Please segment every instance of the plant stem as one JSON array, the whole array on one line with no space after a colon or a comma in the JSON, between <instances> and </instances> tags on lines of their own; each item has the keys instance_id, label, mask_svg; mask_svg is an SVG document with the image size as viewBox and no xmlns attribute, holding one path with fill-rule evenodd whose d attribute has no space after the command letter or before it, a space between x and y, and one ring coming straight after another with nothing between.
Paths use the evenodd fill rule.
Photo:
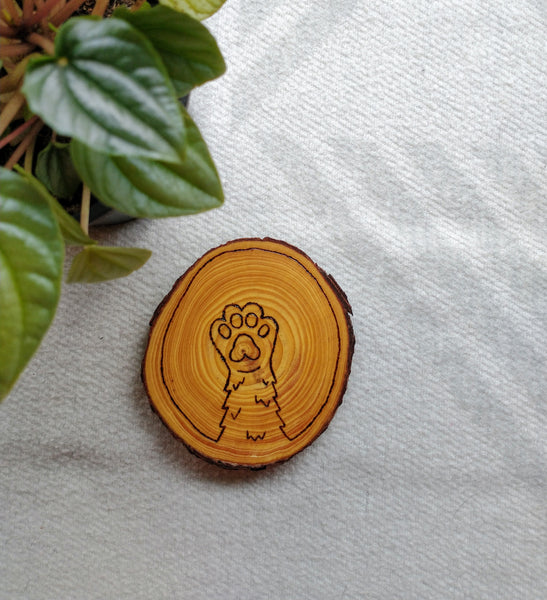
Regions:
<instances>
[{"instance_id":1,"label":"plant stem","mask_svg":"<svg viewBox=\"0 0 547 600\"><path fill-rule=\"evenodd\" d=\"M53 25L57 27L63 23L83 4L85 0L70 0L64 7L60 9L58 13L53 16L50 21Z\"/></svg>"},{"instance_id":2,"label":"plant stem","mask_svg":"<svg viewBox=\"0 0 547 600\"><path fill-rule=\"evenodd\" d=\"M34 32L29 34L26 39L30 42L41 47L46 53L50 55L54 55L55 49L53 41L46 37L40 34Z\"/></svg>"},{"instance_id":3,"label":"plant stem","mask_svg":"<svg viewBox=\"0 0 547 600\"><path fill-rule=\"evenodd\" d=\"M16 4L15 0L3 0L3 6L9 14L14 24L18 25L21 23L21 19L18 5Z\"/></svg>"},{"instance_id":4,"label":"plant stem","mask_svg":"<svg viewBox=\"0 0 547 600\"><path fill-rule=\"evenodd\" d=\"M10 99L6 104L3 110L0 115L0 136L4 132L13 119L24 104L25 100L24 96L21 93L17 92Z\"/></svg>"},{"instance_id":5,"label":"plant stem","mask_svg":"<svg viewBox=\"0 0 547 600\"><path fill-rule=\"evenodd\" d=\"M48 27L48 17L47 15L42 17L40 24L42 31L47 31ZM38 11L40 11L42 7L44 4L44 0L35 0L35 4Z\"/></svg>"},{"instance_id":6,"label":"plant stem","mask_svg":"<svg viewBox=\"0 0 547 600\"><path fill-rule=\"evenodd\" d=\"M15 139L19 136L37 121L39 117L36 115L30 119L19 126L9 134L4 137L5 138L0 139L0 149L2 148Z\"/></svg>"},{"instance_id":7,"label":"plant stem","mask_svg":"<svg viewBox=\"0 0 547 600\"><path fill-rule=\"evenodd\" d=\"M91 14L95 16L100 16L101 18L103 17L107 7L108 7L109 1L110 0L97 0Z\"/></svg>"},{"instance_id":8,"label":"plant stem","mask_svg":"<svg viewBox=\"0 0 547 600\"><path fill-rule=\"evenodd\" d=\"M5 165L5 169L11 170L25 152L30 145L35 139L38 133L43 126L43 122L40 120L32 127L25 137L21 142Z\"/></svg>"},{"instance_id":9,"label":"plant stem","mask_svg":"<svg viewBox=\"0 0 547 600\"><path fill-rule=\"evenodd\" d=\"M17 91L23 78L27 64L33 54L31 53L17 63L14 67L9 70L8 74L0 78L0 89L3 95L9 92L13 92Z\"/></svg>"},{"instance_id":10,"label":"plant stem","mask_svg":"<svg viewBox=\"0 0 547 600\"><path fill-rule=\"evenodd\" d=\"M9 26L3 21L1 22L0 23L0 36L7 38L15 38L17 34L17 30L16 29Z\"/></svg>"},{"instance_id":11,"label":"plant stem","mask_svg":"<svg viewBox=\"0 0 547 600\"><path fill-rule=\"evenodd\" d=\"M51 12L56 5L65 1L63 0L46 0L39 9L30 16L23 24L27 27L31 27L39 22Z\"/></svg>"},{"instance_id":12,"label":"plant stem","mask_svg":"<svg viewBox=\"0 0 547 600\"><path fill-rule=\"evenodd\" d=\"M23 21L25 21L32 15L34 7L34 3L33 0L23 0Z\"/></svg>"},{"instance_id":13,"label":"plant stem","mask_svg":"<svg viewBox=\"0 0 547 600\"><path fill-rule=\"evenodd\" d=\"M24 43L18 43L5 45L0 46L0 57L11 57L18 56L22 54L26 54L32 50L34 46L32 44Z\"/></svg>"},{"instance_id":14,"label":"plant stem","mask_svg":"<svg viewBox=\"0 0 547 600\"><path fill-rule=\"evenodd\" d=\"M80 215L80 224L82 229L87 236L89 229L90 203L91 192L89 187L84 183L82 191L82 195Z\"/></svg>"},{"instance_id":15,"label":"plant stem","mask_svg":"<svg viewBox=\"0 0 547 600\"><path fill-rule=\"evenodd\" d=\"M33 161L34 155L34 151L37 139L37 135L31 138L31 142L27 149L25 154L23 169L29 173L32 173Z\"/></svg>"}]
</instances>

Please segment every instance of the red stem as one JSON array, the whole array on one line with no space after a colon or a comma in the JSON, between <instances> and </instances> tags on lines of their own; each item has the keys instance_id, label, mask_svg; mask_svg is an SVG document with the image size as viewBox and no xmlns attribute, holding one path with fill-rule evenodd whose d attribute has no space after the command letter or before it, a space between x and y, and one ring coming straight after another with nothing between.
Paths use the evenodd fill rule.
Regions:
<instances>
[{"instance_id":1,"label":"red stem","mask_svg":"<svg viewBox=\"0 0 547 600\"><path fill-rule=\"evenodd\" d=\"M27 19L23 23L25 27L31 27L36 24L49 14L50 11L58 4L65 1L63 0L46 0L44 4L35 12Z\"/></svg>"},{"instance_id":2,"label":"red stem","mask_svg":"<svg viewBox=\"0 0 547 600\"><path fill-rule=\"evenodd\" d=\"M33 0L23 0L23 22L24 22L32 15L34 8L34 4Z\"/></svg>"},{"instance_id":3,"label":"red stem","mask_svg":"<svg viewBox=\"0 0 547 600\"><path fill-rule=\"evenodd\" d=\"M30 52L35 46L34 44L22 43L17 44L12 44L4 45L0 46L0 57L9 57L18 56Z\"/></svg>"},{"instance_id":4,"label":"red stem","mask_svg":"<svg viewBox=\"0 0 547 600\"><path fill-rule=\"evenodd\" d=\"M53 55L55 52L54 45L53 41L46 37L35 32L28 35L26 39L30 42L35 44L41 47L44 51L50 55Z\"/></svg>"},{"instance_id":5,"label":"red stem","mask_svg":"<svg viewBox=\"0 0 547 600\"><path fill-rule=\"evenodd\" d=\"M11 170L13 167L19 160L25 152L41 129L43 125L43 121L38 121L30 130L25 137L17 147L5 165L5 169Z\"/></svg>"},{"instance_id":6,"label":"red stem","mask_svg":"<svg viewBox=\"0 0 547 600\"><path fill-rule=\"evenodd\" d=\"M0 35L7 38L15 38L17 35L17 30L7 25L2 22L0 24Z\"/></svg>"},{"instance_id":7,"label":"red stem","mask_svg":"<svg viewBox=\"0 0 547 600\"><path fill-rule=\"evenodd\" d=\"M63 23L83 4L85 0L69 0L69 2L54 15L51 19L52 24L57 27Z\"/></svg>"},{"instance_id":8,"label":"red stem","mask_svg":"<svg viewBox=\"0 0 547 600\"><path fill-rule=\"evenodd\" d=\"M47 31L48 29L48 15L46 15L42 17L40 24L42 31ZM37 10L40 10L44 4L44 0L35 0L35 2Z\"/></svg>"},{"instance_id":9,"label":"red stem","mask_svg":"<svg viewBox=\"0 0 547 600\"><path fill-rule=\"evenodd\" d=\"M19 12L19 8L15 1L16 0L4 0L3 4L3 8L5 8L11 17L13 22L18 26L21 22L21 18Z\"/></svg>"},{"instance_id":10,"label":"red stem","mask_svg":"<svg viewBox=\"0 0 547 600\"><path fill-rule=\"evenodd\" d=\"M35 115L14 130L9 134L4 137L5 138L0 139L0 149L4 147L14 139L18 137L22 133L37 121L39 117Z\"/></svg>"}]
</instances>

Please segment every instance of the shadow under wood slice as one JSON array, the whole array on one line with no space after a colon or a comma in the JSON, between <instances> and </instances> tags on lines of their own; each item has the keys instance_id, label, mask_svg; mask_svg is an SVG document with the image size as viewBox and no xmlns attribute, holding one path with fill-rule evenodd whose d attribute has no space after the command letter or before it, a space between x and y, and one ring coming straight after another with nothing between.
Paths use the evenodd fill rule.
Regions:
<instances>
[{"instance_id":1,"label":"shadow under wood slice","mask_svg":"<svg viewBox=\"0 0 547 600\"><path fill-rule=\"evenodd\" d=\"M209 251L180 278L155 312L142 368L142 377L152 406L165 424L193 453L222 466L258 468L286 460L309 445L327 427L342 399L350 370L354 341L347 298L331 276L326 275L304 252L283 242L270 239L238 239Z\"/></svg>"}]
</instances>

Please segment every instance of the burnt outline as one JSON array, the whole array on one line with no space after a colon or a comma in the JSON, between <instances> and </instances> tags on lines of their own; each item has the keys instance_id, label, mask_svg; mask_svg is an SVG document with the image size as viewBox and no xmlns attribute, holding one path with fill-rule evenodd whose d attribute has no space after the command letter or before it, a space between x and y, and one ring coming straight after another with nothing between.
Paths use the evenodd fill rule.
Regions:
<instances>
[{"instance_id":1,"label":"burnt outline","mask_svg":"<svg viewBox=\"0 0 547 600\"><path fill-rule=\"evenodd\" d=\"M270 382L277 398L277 391L274 385L277 381L272 362L277 342L279 330L279 326L274 317L265 314L263 306L259 303L255 301L250 301L241 306L235 303L228 304L223 308L221 317L215 319L211 324L209 328L209 339L228 371L228 376L223 391L227 392L225 404L232 392L229 388L229 384L231 379L232 371L224 355L215 342L213 336L213 328L223 337L219 330L221 326L231 327L235 330L240 329L244 322L248 330L256 330L254 333L259 336L259 330L256 329L261 321L267 320L273 322L275 333L273 343L269 358L268 365L272 378ZM258 319L254 326L247 325L247 319L242 319L245 309L252 305L257 307L261 310L259 315L253 315ZM223 424L225 420L225 416L223 416L219 424L221 431L216 441L218 443L221 439L226 428ZM247 430L247 439L252 439L253 441L264 440L266 432L257 435L256 439ZM232 318L237 315L241 317L243 323L238 327L232 325ZM279 428L285 437L290 440L284 431L285 423L279 414L280 406L276 412L282 424ZM265 407L269 406L271 400L265 401L255 396L255 404L262 403ZM257 371L263 367L259 366L249 371L234 369L239 373L252 373ZM231 315L229 325L226 313L230 307L238 310ZM232 383L233 391L237 390L245 381L245 377L238 383ZM234 417L234 412L230 412L231 417L235 420L241 411L241 406ZM235 345L239 335L249 335L239 333L234 342ZM268 383L263 378L262 382L266 386ZM268 323L263 323L259 329L266 325ZM173 315L179 307L178 303ZM229 340L231 336L223 339ZM249 336L252 340L255 344L253 337Z\"/></svg>"},{"instance_id":2,"label":"burnt outline","mask_svg":"<svg viewBox=\"0 0 547 600\"><path fill-rule=\"evenodd\" d=\"M277 321L271 316L266 316L263 308L261 304L255 301L247 302L243 307L242 307L235 303L227 304L223 309L222 316L214 320L209 327L209 338L213 346L230 373L232 370L229 366L224 357L214 342L212 332L213 325L218 321L220 321L228 327L231 326L227 324L226 315L226 310L230 307L236 308L242 315L248 305L255 305L259 307L261 312L259 316L259 319L272 321L274 323L276 332L269 362L270 371L272 374L273 382L277 382L272 363L272 358L276 347L279 329ZM250 373L258 371L261 367L259 366L249 371L240 370L236 369L236 372L243 373ZM234 389L236 389L245 381L244 377L242 382L236 385L234 383ZM255 329L257 324L253 327L245 326L249 329ZM223 391L227 391L226 385ZM174 312L178 309L179 303ZM168 328L166 328L166 336L167 334ZM221 325L218 325L219 330ZM163 358L163 351L162 353L162 360ZM229 376L227 382L229 381Z\"/></svg>"},{"instance_id":3,"label":"burnt outline","mask_svg":"<svg viewBox=\"0 0 547 600\"><path fill-rule=\"evenodd\" d=\"M311 421L298 433L291 438L282 430L285 436L292 442L296 439L312 426L330 400L330 396L335 383L335 378L338 368L341 348L339 324L336 315L329 299L316 277L302 263L292 256L276 250L256 247L251 247L247 248L240 248L229 250L216 254L201 266L192 277L179 301L174 309L167 326L162 340L161 355L161 368L162 380L170 398L175 407L201 436L218 443L224 431L224 426L216 439L202 432L185 413L173 397L165 378L164 371L164 348L166 339L172 322L183 300L198 274L210 263L217 258L229 253L244 252L251 250L257 250L281 255L297 262L314 280L325 297L332 312L337 329L337 335L338 349L334 371L330 386L325 400Z\"/></svg>"}]
</instances>

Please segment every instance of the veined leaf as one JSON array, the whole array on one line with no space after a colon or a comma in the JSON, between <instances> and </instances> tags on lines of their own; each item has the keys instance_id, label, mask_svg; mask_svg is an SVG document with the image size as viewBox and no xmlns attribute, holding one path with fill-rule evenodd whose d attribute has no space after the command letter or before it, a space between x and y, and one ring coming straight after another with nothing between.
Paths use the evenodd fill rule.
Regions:
<instances>
[{"instance_id":1,"label":"veined leaf","mask_svg":"<svg viewBox=\"0 0 547 600\"><path fill-rule=\"evenodd\" d=\"M184 96L194 87L219 76L225 72L226 66L216 42L205 26L186 14L176 12L164 6L157 6L148 10L132 12L125 8L121 8L115 11L114 16L125 20L144 34L154 47L160 56L166 68L179 96Z\"/></svg>"},{"instance_id":2,"label":"veined leaf","mask_svg":"<svg viewBox=\"0 0 547 600\"><path fill-rule=\"evenodd\" d=\"M138 248L87 246L74 257L67 278L67 283L96 283L126 276L139 268L147 261L151 254L149 250Z\"/></svg>"},{"instance_id":3,"label":"veined leaf","mask_svg":"<svg viewBox=\"0 0 547 600\"><path fill-rule=\"evenodd\" d=\"M71 216L66 211L58 202L35 177L18 166L14 167L36 190L49 204L52 211L59 225L61 233L66 244L71 245L92 245L97 243L87 235L82 229L77 221Z\"/></svg>"},{"instance_id":4,"label":"veined leaf","mask_svg":"<svg viewBox=\"0 0 547 600\"><path fill-rule=\"evenodd\" d=\"M23 90L31 109L58 133L78 139L101 151L116 155L124 154L176 162L184 149L184 124L180 116L175 92L161 59L147 38L128 23L120 19L97 20L91 17L76 17L66 22L60 29L55 41L55 56L34 60L28 65Z\"/></svg>"},{"instance_id":5,"label":"veined leaf","mask_svg":"<svg viewBox=\"0 0 547 600\"><path fill-rule=\"evenodd\" d=\"M37 177L55 197L64 198L71 198L76 191L81 181L73 165L70 155L69 144L56 142L50 143L37 155L36 172Z\"/></svg>"},{"instance_id":6,"label":"veined leaf","mask_svg":"<svg viewBox=\"0 0 547 600\"><path fill-rule=\"evenodd\" d=\"M60 292L64 247L57 222L46 199L19 174L1 168L0 173L0 400L7 394L36 349L54 317Z\"/></svg>"},{"instance_id":7,"label":"veined leaf","mask_svg":"<svg viewBox=\"0 0 547 600\"><path fill-rule=\"evenodd\" d=\"M197 19L202 20L210 16L214 13L224 4L225 0L159 0L160 4L167 6L177 11L189 14L191 16Z\"/></svg>"},{"instance_id":8,"label":"veined leaf","mask_svg":"<svg viewBox=\"0 0 547 600\"><path fill-rule=\"evenodd\" d=\"M163 217L198 213L222 205L223 195L221 184L213 162L198 129L184 109L180 109L184 115L187 131L187 147L185 157L176 164L129 157L116 157L102 154L79 142L73 141L71 145L71 151L74 164L80 175L93 192L103 203L129 215L140 217Z\"/></svg>"}]
</instances>

